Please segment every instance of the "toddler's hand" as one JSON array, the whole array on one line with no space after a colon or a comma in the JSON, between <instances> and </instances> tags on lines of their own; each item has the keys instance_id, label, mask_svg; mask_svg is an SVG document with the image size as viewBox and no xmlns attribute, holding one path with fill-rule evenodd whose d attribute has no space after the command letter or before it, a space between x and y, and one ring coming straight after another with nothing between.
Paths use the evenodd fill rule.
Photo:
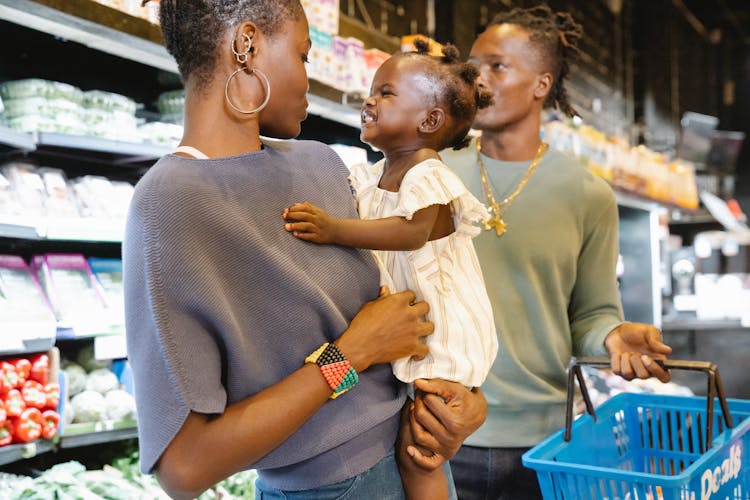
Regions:
<instances>
[{"instance_id":1,"label":"toddler's hand","mask_svg":"<svg viewBox=\"0 0 750 500\"><path fill-rule=\"evenodd\" d=\"M308 202L297 203L285 209L283 214L283 218L288 221L285 225L285 229L296 237L303 240L318 243L335 243L335 236L336 230L335 219L330 216L326 211Z\"/></svg>"}]
</instances>

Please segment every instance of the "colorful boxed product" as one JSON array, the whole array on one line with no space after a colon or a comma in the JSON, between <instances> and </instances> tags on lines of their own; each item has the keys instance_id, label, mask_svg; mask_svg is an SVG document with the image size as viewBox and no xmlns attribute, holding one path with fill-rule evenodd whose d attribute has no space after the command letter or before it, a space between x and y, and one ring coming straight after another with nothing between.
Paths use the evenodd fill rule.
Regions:
<instances>
[{"instance_id":1,"label":"colorful boxed product","mask_svg":"<svg viewBox=\"0 0 750 500\"><path fill-rule=\"evenodd\" d=\"M310 64L308 72L309 77L327 85L336 86L335 70L333 47L333 38L331 35L317 29L318 28L310 27L310 37L312 43L309 58Z\"/></svg>"}]
</instances>

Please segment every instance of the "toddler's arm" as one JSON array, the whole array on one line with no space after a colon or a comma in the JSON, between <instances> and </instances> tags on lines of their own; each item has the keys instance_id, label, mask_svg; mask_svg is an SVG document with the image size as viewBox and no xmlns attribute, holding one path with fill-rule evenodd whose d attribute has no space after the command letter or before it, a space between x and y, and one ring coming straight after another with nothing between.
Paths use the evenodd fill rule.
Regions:
<instances>
[{"instance_id":1,"label":"toddler's arm","mask_svg":"<svg viewBox=\"0 0 750 500\"><path fill-rule=\"evenodd\" d=\"M379 219L364 220L360 219L339 219L332 217L324 210L308 202L294 204L284 210L283 217L288 221L284 228L300 239L317 243L327 243L359 248L378 250L414 250L423 246L428 241L438 216L441 205L433 205L415 212L411 220L396 216Z\"/></svg>"},{"instance_id":2,"label":"toddler's arm","mask_svg":"<svg viewBox=\"0 0 750 500\"><path fill-rule=\"evenodd\" d=\"M422 467L416 463L408 451L416 446L410 427L411 413L410 407L414 404L408 399L401 413L401 424L396 446L399 471L407 500L421 500L448 499L448 486L442 463L446 460L442 457L432 454L430 467Z\"/></svg>"}]
</instances>

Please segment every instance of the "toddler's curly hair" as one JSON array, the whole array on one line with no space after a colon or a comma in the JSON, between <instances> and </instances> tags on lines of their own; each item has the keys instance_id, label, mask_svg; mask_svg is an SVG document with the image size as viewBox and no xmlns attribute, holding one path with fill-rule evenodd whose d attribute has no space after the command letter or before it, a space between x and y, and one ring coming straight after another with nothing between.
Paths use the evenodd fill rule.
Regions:
<instances>
[{"instance_id":1,"label":"toddler's curly hair","mask_svg":"<svg viewBox=\"0 0 750 500\"><path fill-rule=\"evenodd\" d=\"M448 136L448 140L439 149L450 147L454 149L460 149L467 146L469 142L467 135L470 129L477 111L490 105L492 101L492 94L478 85L479 70L476 66L467 62L461 61L459 51L453 44L445 44L442 49L442 56L431 56L430 51L430 44L426 39L418 38L414 42L415 52L409 52L404 55L425 58L425 70L434 74L438 90L438 99L454 120L454 132Z\"/></svg>"}]
</instances>

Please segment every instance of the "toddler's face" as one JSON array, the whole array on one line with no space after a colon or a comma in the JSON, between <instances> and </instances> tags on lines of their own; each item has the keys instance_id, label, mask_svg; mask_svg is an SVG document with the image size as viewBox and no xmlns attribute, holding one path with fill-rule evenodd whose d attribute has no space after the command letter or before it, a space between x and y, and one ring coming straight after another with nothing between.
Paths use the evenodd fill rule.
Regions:
<instances>
[{"instance_id":1,"label":"toddler's face","mask_svg":"<svg viewBox=\"0 0 750 500\"><path fill-rule=\"evenodd\" d=\"M364 102L361 113L361 140L386 153L419 146L419 126L431 108L437 103L438 84L421 69L421 64L412 58L396 55L385 61L377 71L373 80L369 97Z\"/></svg>"}]
</instances>

